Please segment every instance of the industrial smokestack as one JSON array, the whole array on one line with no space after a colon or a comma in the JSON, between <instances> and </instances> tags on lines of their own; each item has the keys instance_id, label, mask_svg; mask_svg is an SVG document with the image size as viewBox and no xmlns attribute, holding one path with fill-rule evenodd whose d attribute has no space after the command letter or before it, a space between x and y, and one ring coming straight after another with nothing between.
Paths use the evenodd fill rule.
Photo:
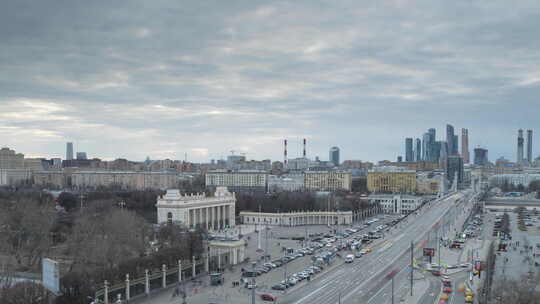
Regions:
<instances>
[{"instance_id":1,"label":"industrial smokestack","mask_svg":"<svg viewBox=\"0 0 540 304\"><path fill-rule=\"evenodd\" d=\"M303 157L306 158L306 140L304 137L303 142Z\"/></svg>"},{"instance_id":2,"label":"industrial smokestack","mask_svg":"<svg viewBox=\"0 0 540 304\"><path fill-rule=\"evenodd\" d=\"M287 141L285 138L284 143L284 164L287 164Z\"/></svg>"}]
</instances>

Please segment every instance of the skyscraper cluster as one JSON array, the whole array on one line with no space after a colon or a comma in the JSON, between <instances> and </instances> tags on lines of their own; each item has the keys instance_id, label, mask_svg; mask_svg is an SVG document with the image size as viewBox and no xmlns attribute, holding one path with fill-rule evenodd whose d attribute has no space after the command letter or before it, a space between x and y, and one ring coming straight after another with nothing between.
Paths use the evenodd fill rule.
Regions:
<instances>
[{"instance_id":1,"label":"skyscraper cluster","mask_svg":"<svg viewBox=\"0 0 540 304\"><path fill-rule=\"evenodd\" d=\"M418 138L414 139L410 137L405 139L405 161L409 162L418 161L439 162L444 160L451 155L460 155L459 150L459 136L454 133L454 127L448 124L446 127L446 141L436 141L436 130L433 128L429 128L427 132L423 134L422 139ZM462 133L461 156L463 157L464 163L469 163L470 159L469 152L469 146L468 129L462 129Z\"/></svg>"},{"instance_id":2,"label":"skyscraper cluster","mask_svg":"<svg viewBox=\"0 0 540 304\"><path fill-rule=\"evenodd\" d=\"M462 183L463 173L463 165L470 162L469 145L468 129L463 128L461 131L462 138L461 143L461 154L459 148L459 137L455 132L454 125L446 124L445 140L439 141L436 140L436 130L433 128L428 129L426 133L423 134L422 139L409 137L405 139L405 162L423 161L439 163L439 166L447 171L447 178L452 183L456 175L458 178L458 183ZM482 159L482 163L487 163L487 152Z\"/></svg>"}]
</instances>

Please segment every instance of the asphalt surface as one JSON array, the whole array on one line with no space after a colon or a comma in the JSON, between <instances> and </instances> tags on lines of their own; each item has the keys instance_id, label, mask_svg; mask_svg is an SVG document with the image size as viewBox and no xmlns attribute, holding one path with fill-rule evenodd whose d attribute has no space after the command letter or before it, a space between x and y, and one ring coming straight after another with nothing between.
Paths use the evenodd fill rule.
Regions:
<instances>
[{"instance_id":1,"label":"asphalt surface","mask_svg":"<svg viewBox=\"0 0 540 304\"><path fill-rule=\"evenodd\" d=\"M420 242L426 240L426 233L442 223L441 219L451 208L461 207L463 200L464 193L459 192L441 200L432 202L430 206L426 206L421 212L399 228L387 234L385 240L374 246L372 252L350 264L342 265L312 281L301 288L296 289L281 297L279 303L342 303L346 304L359 303L387 303L391 301L391 281L387 277L388 273L394 270L398 272L395 280L403 281L409 275L410 251L411 242L415 243L414 247L417 251L421 246Z\"/></svg>"}]
</instances>

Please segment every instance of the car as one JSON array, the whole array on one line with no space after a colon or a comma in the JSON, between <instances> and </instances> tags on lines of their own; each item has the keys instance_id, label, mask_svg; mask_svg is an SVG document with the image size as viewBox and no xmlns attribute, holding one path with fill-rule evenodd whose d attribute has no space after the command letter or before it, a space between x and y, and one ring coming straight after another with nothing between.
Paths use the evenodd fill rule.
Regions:
<instances>
[{"instance_id":1,"label":"car","mask_svg":"<svg viewBox=\"0 0 540 304\"><path fill-rule=\"evenodd\" d=\"M361 251L359 251L355 253L355 257L357 258L361 258L363 255Z\"/></svg>"},{"instance_id":2,"label":"car","mask_svg":"<svg viewBox=\"0 0 540 304\"><path fill-rule=\"evenodd\" d=\"M274 296L269 294L261 294L260 297L263 301L276 301L277 299L278 298Z\"/></svg>"},{"instance_id":3,"label":"car","mask_svg":"<svg viewBox=\"0 0 540 304\"><path fill-rule=\"evenodd\" d=\"M440 276L441 274L442 273L438 270L435 270L431 272L432 274L432 275L436 276Z\"/></svg>"},{"instance_id":4,"label":"car","mask_svg":"<svg viewBox=\"0 0 540 304\"><path fill-rule=\"evenodd\" d=\"M247 289L254 289L258 286L254 283L247 283L246 286Z\"/></svg>"},{"instance_id":5,"label":"car","mask_svg":"<svg viewBox=\"0 0 540 304\"><path fill-rule=\"evenodd\" d=\"M443 290L443 292L448 294L451 293L452 293L452 289L449 287L444 287Z\"/></svg>"},{"instance_id":6,"label":"car","mask_svg":"<svg viewBox=\"0 0 540 304\"><path fill-rule=\"evenodd\" d=\"M276 268L277 266L276 264L267 262L268 263L264 263L263 266L269 268Z\"/></svg>"},{"instance_id":7,"label":"car","mask_svg":"<svg viewBox=\"0 0 540 304\"><path fill-rule=\"evenodd\" d=\"M270 288L273 290L278 290L283 291L281 290L286 290L286 286L283 284L278 284L274 285Z\"/></svg>"}]
</instances>

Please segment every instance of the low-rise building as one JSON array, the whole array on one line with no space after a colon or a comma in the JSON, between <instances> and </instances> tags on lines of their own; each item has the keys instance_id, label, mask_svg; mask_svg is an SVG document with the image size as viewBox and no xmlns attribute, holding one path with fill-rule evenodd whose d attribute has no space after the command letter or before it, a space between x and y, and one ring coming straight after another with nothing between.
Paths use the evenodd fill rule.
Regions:
<instances>
[{"instance_id":1,"label":"low-rise building","mask_svg":"<svg viewBox=\"0 0 540 304\"><path fill-rule=\"evenodd\" d=\"M423 175L418 175L417 178L417 186L416 193L419 194L436 194L439 192L440 184L442 179L441 176L433 176L431 177Z\"/></svg>"},{"instance_id":2,"label":"low-rise building","mask_svg":"<svg viewBox=\"0 0 540 304\"><path fill-rule=\"evenodd\" d=\"M35 185L43 186L45 187L58 189L62 189L67 186L66 179L67 181L64 171L58 170L54 171L37 171L33 173L33 181Z\"/></svg>"},{"instance_id":3,"label":"low-rise building","mask_svg":"<svg viewBox=\"0 0 540 304\"><path fill-rule=\"evenodd\" d=\"M304 188L308 191L339 191L337 190L349 191L351 190L352 180L352 174L347 171L306 171L304 174Z\"/></svg>"},{"instance_id":4,"label":"low-rise building","mask_svg":"<svg viewBox=\"0 0 540 304\"><path fill-rule=\"evenodd\" d=\"M16 153L15 151L10 149L6 147L7 148L4 148L0 149L0 168L3 169L17 169L24 168L24 154L20 153Z\"/></svg>"},{"instance_id":5,"label":"low-rise building","mask_svg":"<svg viewBox=\"0 0 540 304\"><path fill-rule=\"evenodd\" d=\"M0 186L12 186L31 183L32 179L32 172L31 170L20 168L22 169L0 169Z\"/></svg>"},{"instance_id":6,"label":"low-rise building","mask_svg":"<svg viewBox=\"0 0 540 304\"><path fill-rule=\"evenodd\" d=\"M294 191L300 191L304 190L304 174L288 174L284 175L268 175L268 192Z\"/></svg>"},{"instance_id":7,"label":"low-rise building","mask_svg":"<svg viewBox=\"0 0 540 304\"><path fill-rule=\"evenodd\" d=\"M387 194L374 194L369 196L370 203L380 205L384 213L393 214L407 214L413 211L419 207L429 199L427 197L423 197L408 195L399 194L395 195Z\"/></svg>"},{"instance_id":8,"label":"low-rise building","mask_svg":"<svg viewBox=\"0 0 540 304\"><path fill-rule=\"evenodd\" d=\"M514 186L522 185L527 188L531 182L534 181L540 180L540 173L516 173L514 174L497 174L490 177L489 180L492 185L501 185L506 183L510 184Z\"/></svg>"},{"instance_id":9,"label":"low-rise building","mask_svg":"<svg viewBox=\"0 0 540 304\"><path fill-rule=\"evenodd\" d=\"M299 212L277 213L267 213L244 211L240 212L240 217L243 224L252 225L284 226L318 225L335 225L339 224L348 225L352 224L353 215L353 211L313 211Z\"/></svg>"},{"instance_id":10,"label":"low-rise building","mask_svg":"<svg viewBox=\"0 0 540 304\"><path fill-rule=\"evenodd\" d=\"M266 171L252 170L240 170L236 171L232 170L216 170L207 172L205 176L206 187L227 187L230 191L237 192L267 192L267 187L268 174Z\"/></svg>"},{"instance_id":11,"label":"low-rise building","mask_svg":"<svg viewBox=\"0 0 540 304\"><path fill-rule=\"evenodd\" d=\"M79 171L71 173L71 183L73 187L78 188L117 187L123 189L139 190L150 189L165 189L177 187L178 180L175 172L169 172L165 171L161 172L144 172L122 171Z\"/></svg>"},{"instance_id":12,"label":"low-rise building","mask_svg":"<svg viewBox=\"0 0 540 304\"><path fill-rule=\"evenodd\" d=\"M212 264L211 268L215 268L222 269L227 265L236 265L240 263L244 262L247 256L245 251L246 247L246 242L243 238L239 240L213 240L209 242L209 249L210 263Z\"/></svg>"},{"instance_id":13,"label":"low-rise building","mask_svg":"<svg viewBox=\"0 0 540 304\"><path fill-rule=\"evenodd\" d=\"M411 170L376 170L368 173L367 184L368 189L370 192L389 193L414 193L416 190L416 172Z\"/></svg>"},{"instance_id":14,"label":"low-rise building","mask_svg":"<svg viewBox=\"0 0 540 304\"><path fill-rule=\"evenodd\" d=\"M157 208L158 224L169 223L175 223L190 228L203 228L207 230L218 230L235 226L235 209L236 197L234 193L230 193L226 187L217 187L213 197L207 197L205 193L185 195L181 194L180 190L172 189L167 190L166 194L159 197L156 206Z\"/></svg>"}]
</instances>

